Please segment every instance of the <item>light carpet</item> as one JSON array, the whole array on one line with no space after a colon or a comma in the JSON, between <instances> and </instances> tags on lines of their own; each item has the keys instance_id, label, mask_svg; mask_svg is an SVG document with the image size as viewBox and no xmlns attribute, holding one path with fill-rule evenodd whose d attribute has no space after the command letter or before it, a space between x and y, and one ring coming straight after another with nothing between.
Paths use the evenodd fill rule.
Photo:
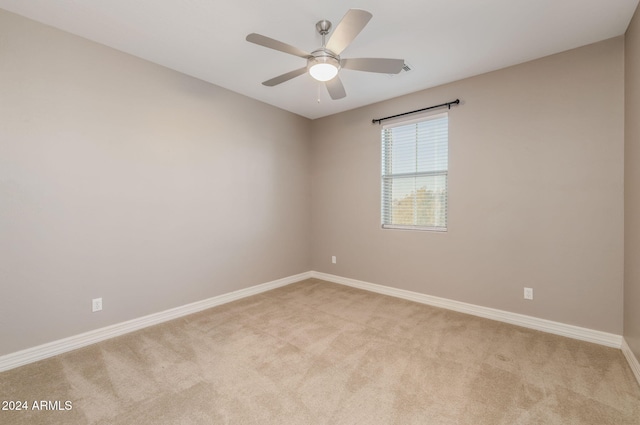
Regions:
<instances>
[{"instance_id":1,"label":"light carpet","mask_svg":"<svg viewBox=\"0 0 640 425\"><path fill-rule=\"evenodd\" d=\"M564 424L640 424L640 389L620 350L553 335L313 279L307 280L116 338L0 374L0 400L27 401L30 410L0 412L1 424L340 424ZM63 410L32 410L32 404L44 400ZM71 410L64 410L66 401L70 401Z\"/></svg>"}]
</instances>

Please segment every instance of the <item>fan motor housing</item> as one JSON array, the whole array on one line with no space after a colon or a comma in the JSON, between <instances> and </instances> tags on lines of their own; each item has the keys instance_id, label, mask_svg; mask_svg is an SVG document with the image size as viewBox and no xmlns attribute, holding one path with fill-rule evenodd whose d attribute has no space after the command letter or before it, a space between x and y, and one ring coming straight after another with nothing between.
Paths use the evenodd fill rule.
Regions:
<instances>
[{"instance_id":1,"label":"fan motor housing","mask_svg":"<svg viewBox=\"0 0 640 425\"><path fill-rule=\"evenodd\" d=\"M335 66L339 71L340 67L340 57L327 49L323 48L312 51L308 60L307 69L316 64L320 64L325 63Z\"/></svg>"}]
</instances>

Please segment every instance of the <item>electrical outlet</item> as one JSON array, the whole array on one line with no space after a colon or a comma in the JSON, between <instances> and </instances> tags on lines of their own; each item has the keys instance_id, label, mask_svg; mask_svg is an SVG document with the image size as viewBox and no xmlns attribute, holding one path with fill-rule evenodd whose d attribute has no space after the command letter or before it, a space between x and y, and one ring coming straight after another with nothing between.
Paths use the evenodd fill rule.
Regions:
<instances>
[{"instance_id":1,"label":"electrical outlet","mask_svg":"<svg viewBox=\"0 0 640 425\"><path fill-rule=\"evenodd\" d=\"M97 299L92 299L92 312L102 311L102 298L95 298Z\"/></svg>"},{"instance_id":2,"label":"electrical outlet","mask_svg":"<svg viewBox=\"0 0 640 425\"><path fill-rule=\"evenodd\" d=\"M534 289L525 287L524 290L524 299L531 300L533 300L533 290Z\"/></svg>"},{"instance_id":3,"label":"electrical outlet","mask_svg":"<svg viewBox=\"0 0 640 425\"><path fill-rule=\"evenodd\" d=\"M336 264L337 262L336 256L332 256L331 258L332 264Z\"/></svg>"}]
</instances>

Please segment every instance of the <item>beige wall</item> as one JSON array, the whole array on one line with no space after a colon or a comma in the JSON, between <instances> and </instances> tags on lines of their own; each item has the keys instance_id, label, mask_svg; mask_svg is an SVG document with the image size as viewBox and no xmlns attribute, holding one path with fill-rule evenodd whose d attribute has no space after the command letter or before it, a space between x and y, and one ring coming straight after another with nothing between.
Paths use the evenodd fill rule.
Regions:
<instances>
[{"instance_id":1,"label":"beige wall","mask_svg":"<svg viewBox=\"0 0 640 425\"><path fill-rule=\"evenodd\" d=\"M308 120L136 58L0 10L0 292L0 355L86 331L309 270L309 154L310 124ZM104 311L94 314L90 313L91 298L103 297Z\"/></svg>"},{"instance_id":2,"label":"beige wall","mask_svg":"<svg viewBox=\"0 0 640 425\"><path fill-rule=\"evenodd\" d=\"M638 9L626 34L625 41L625 248L624 303L624 335L625 339L637 358L640 359L640 166L640 92L640 9Z\"/></svg>"},{"instance_id":3,"label":"beige wall","mask_svg":"<svg viewBox=\"0 0 640 425\"><path fill-rule=\"evenodd\" d=\"M623 327L623 260L624 42L618 38L312 122L220 88L0 10L0 290L0 355L311 269L400 288L620 334ZM450 199L449 231L444 234L380 229L380 129L371 119L458 98L464 103L450 112ZM630 257L634 253L633 192L633 183L627 185L627 244L625 337L638 354L640 329L637 310L639 289ZM637 19L627 35L627 118L638 99L629 95L638 85L628 72L637 60ZM626 153L631 164L640 153L637 124L627 119ZM103 297L105 310L90 314L90 298ZM522 287L534 287L535 301L522 300ZM635 180L629 164L626 177Z\"/></svg>"},{"instance_id":4,"label":"beige wall","mask_svg":"<svg viewBox=\"0 0 640 425\"><path fill-rule=\"evenodd\" d=\"M312 128L312 266L314 270L618 334L622 333L623 273L623 102L623 38L617 38L315 121ZM370 120L459 98L463 103L450 111L449 230L446 234L380 229L380 127ZM523 301L524 286L534 288L535 301ZM330 256L336 255L338 262L331 265Z\"/></svg>"}]
</instances>

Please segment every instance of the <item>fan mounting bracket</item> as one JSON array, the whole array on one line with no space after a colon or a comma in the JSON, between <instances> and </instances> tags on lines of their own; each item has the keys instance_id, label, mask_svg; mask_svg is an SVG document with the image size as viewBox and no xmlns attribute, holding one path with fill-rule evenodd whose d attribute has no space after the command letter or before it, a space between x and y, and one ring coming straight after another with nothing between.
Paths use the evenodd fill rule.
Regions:
<instances>
[{"instance_id":1,"label":"fan mounting bracket","mask_svg":"<svg viewBox=\"0 0 640 425\"><path fill-rule=\"evenodd\" d=\"M327 20L321 20L316 23L316 28L317 32L323 36L324 36L329 33L330 30L332 26L331 22Z\"/></svg>"}]
</instances>

